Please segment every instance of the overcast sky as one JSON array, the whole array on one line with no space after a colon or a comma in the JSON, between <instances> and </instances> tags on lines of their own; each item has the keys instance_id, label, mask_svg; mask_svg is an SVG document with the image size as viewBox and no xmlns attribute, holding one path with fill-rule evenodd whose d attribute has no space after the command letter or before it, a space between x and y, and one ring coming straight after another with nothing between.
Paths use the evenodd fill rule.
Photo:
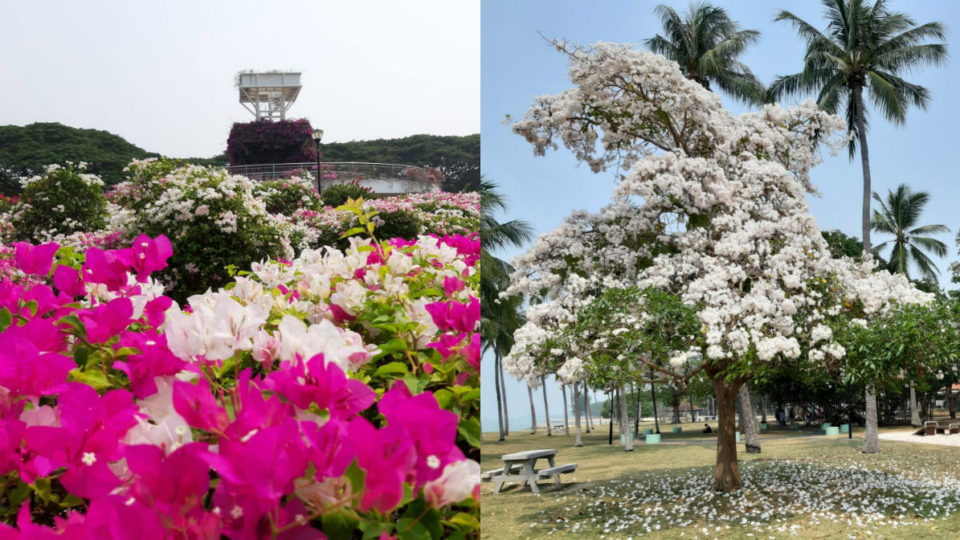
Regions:
<instances>
[{"instance_id":1,"label":"overcast sky","mask_svg":"<svg viewBox=\"0 0 960 540\"><path fill-rule=\"evenodd\" d=\"M607 204L615 181L611 174L597 175L577 163L569 150L550 151L546 157L534 157L532 146L502 123L506 114L521 118L536 96L557 93L569 87L567 59L546 43L539 34L585 44L603 41L638 43L662 31L653 6L662 2L685 14L688 0L635 1L625 0L540 0L532 1L484 0L482 8L482 168L486 178L498 182L511 203L505 219L520 218L532 223L537 235L554 229L575 208L595 211ZM874 190L884 195L901 183L930 193L931 197L920 224L946 224L953 233L938 235L949 247L948 257L934 259L941 271L941 285L951 290L949 263L958 260L954 236L960 229L960 184L957 180L956 151L960 107L955 96L960 83L960 4L951 0L910 1L890 0L890 9L909 13L918 24L937 20L947 25L949 57L947 67L918 69L906 75L906 79L928 87L932 97L927 111L909 109L906 126L894 126L872 111L869 144ZM745 28L760 30L760 42L749 47L741 59L767 85L777 76L802 70L803 43L789 24L772 22L778 9L787 9L823 29L822 4L811 0L712 0ZM844 152L835 157L828 156L810 175L823 196L809 199L812 213L823 230L837 229L859 238L862 182L859 157L852 162ZM482 375L483 430L496 431L496 410L491 359L484 359ZM507 395L514 428L529 424L529 406L526 389L518 381L508 381ZM551 379L549 393L552 417L562 419L561 396ZM747 109L721 94L724 104L737 114ZM538 391L535 399L542 424L542 396ZM874 245L889 238L874 234ZM513 250L501 254L508 259L518 252Z\"/></svg>"},{"instance_id":2,"label":"overcast sky","mask_svg":"<svg viewBox=\"0 0 960 540\"><path fill-rule=\"evenodd\" d=\"M303 88L287 117L309 119L314 127L325 129L324 140L332 142L409 136L413 134L462 135L480 132L480 2L435 0L342 2L338 1L283 1L257 2L242 0L138 2L127 0L73 2L0 0L2 66L0 73L0 125L51 122L110 131L147 150L174 157L211 156L224 151L231 123L254 119L239 103L234 74L245 69L302 71Z\"/></svg>"}]
</instances>

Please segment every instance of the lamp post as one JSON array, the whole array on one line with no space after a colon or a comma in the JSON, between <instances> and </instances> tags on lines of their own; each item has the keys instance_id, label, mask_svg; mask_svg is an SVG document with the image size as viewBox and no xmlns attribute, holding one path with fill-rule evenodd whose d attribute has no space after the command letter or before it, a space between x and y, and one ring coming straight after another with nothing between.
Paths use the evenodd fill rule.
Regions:
<instances>
[{"instance_id":1,"label":"lamp post","mask_svg":"<svg viewBox=\"0 0 960 540\"><path fill-rule=\"evenodd\" d=\"M321 179L321 170L320 166L321 160L320 145L321 141L324 131L321 129L315 129L312 133L312 137L316 144L317 150L317 188L318 194L322 194Z\"/></svg>"}]
</instances>

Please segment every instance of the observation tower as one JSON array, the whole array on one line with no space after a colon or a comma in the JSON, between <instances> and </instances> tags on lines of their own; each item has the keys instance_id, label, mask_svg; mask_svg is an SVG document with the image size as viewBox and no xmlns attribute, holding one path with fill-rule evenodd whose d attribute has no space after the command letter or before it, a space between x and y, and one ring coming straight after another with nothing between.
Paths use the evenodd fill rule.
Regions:
<instances>
[{"instance_id":1,"label":"observation tower","mask_svg":"<svg viewBox=\"0 0 960 540\"><path fill-rule=\"evenodd\" d=\"M256 120L285 120L286 112L295 101L299 94L301 88L300 77L302 72L283 72L277 71L257 72L249 71L238 73L236 82L239 90L239 100L242 105L255 116Z\"/></svg>"}]
</instances>

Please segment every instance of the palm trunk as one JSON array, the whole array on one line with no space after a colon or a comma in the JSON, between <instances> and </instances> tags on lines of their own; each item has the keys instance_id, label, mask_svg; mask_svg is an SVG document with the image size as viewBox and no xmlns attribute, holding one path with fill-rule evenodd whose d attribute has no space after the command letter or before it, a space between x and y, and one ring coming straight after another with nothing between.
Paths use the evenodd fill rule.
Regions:
<instances>
[{"instance_id":1,"label":"palm trunk","mask_svg":"<svg viewBox=\"0 0 960 540\"><path fill-rule=\"evenodd\" d=\"M536 434L537 428L537 424L532 389L528 381L528 394L530 403L531 415L531 420L532 422L530 430L530 434Z\"/></svg>"},{"instance_id":2,"label":"palm trunk","mask_svg":"<svg viewBox=\"0 0 960 540\"><path fill-rule=\"evenodd\" d=\"M620 429L625 439L625 451L629 452L633 451L633 443L632 434L630 431L629 421L627 407L627 402L623 387L621 386L618 391L620 412Z\"/></svg>"},{"instance_id":3,"label":"palm trunk","mask_svg":"<svg viewBox=\"0 0 960 540\"><path fill-rule=\"evenodd\" d=\"M504 376L503 371L503 364L502 359L499 364L498 373L495 373L495 377L499 377L500 385L504 393L503 409L504 425L504 435L507 436L509 435L509 422L508 405L505 396L506 389Z\"/></svg>"},{"instance_id":4,"label":"palm trunk","mask_svg":"<svg viewBox=\"0 0 960 540\"><path fill-rule=\"evenodd\" d=\"M876 453L879 449L879 444L877 422L877 402L873 384L866 386L865 395L866 402L865 423L865 429L863 451L865 453Z\"/></svg>"},{"instance_id":5,"label":"palm trunk","mask_svg":"<svg viewBox=\"0 0 960 540\"><path fill-rule=\"evenodd\" d=\"M747 453L760 453L761 449L758 438L758 426L755 415L753 411L748 386L744 383L739 390L741 409L741 422L745 437L745 444Z\"/></svg>"},{"instance_id":6,"label":"palm trunk","mask_svg":"<svg viewBox=\"0 0 960 540\"><path fill-rule=\"evenodd\" d=\"M499 436L499 441L505 441L504 420L504 416L502 406L502 402L500 381L495 371L495 385L498 414ZM501 361L499 349L495 348L495 370L499 370L499 368Z\"/></svg>"},{"instance_id":7,"label":"palm trunk","mask_svg":"<svg viewBox=\"0 0 960 540\"><path fill-rule=\"evenodd\" d=\"M915 385L912 380L909 384L909 388L910 398L909 403L911 411L911 426L915 427L919 427L921 425L921 421L917 405Z\"/></svg>"},{"instance_id":8,"label":"palm trunk","mask_svg":"<svg viewBox=\"0 0 960 540\"><path fill-rule=\"evenodd\" d=\"M580 403L579 386L575 381L573 384L574 412L575 430L575 447L582 447L583 445L582 441L580 409Z\"/></svg>"},{"instance_id":9,"label":"palm trunk","mask_svg":"<svg viewBox=\"0 0 960 540\"><path fill-rule=\"evenodd\" d=\"M541 384L543 391L543 395L545 410L545 418L546 422L547 436L552 436L552 424L550 418L549 413L545 375L541 375Z\"/></svg>"},{"instance_id":10,"label":"palm trunk","mask_svg":"<svg viewBox=\"0 0 960 540\"><path fill-rule=\"evenodd\" d=\"M717 456L713 489L722 492L730 492L738 490L740 486L740 482L737 459L736 431L736 398L740 383L728 382L722 377L716 377L713 382L717 401L718 427Z\"/></svg>"},{"instance_id":11,"label":"palm trunk","mask_svg":"<svg viewBox=\"0 0 960 540\"><path fill-rule=\"evenodd\" d=\"M871 224L870 207L871 209L871 175L869 161L869 154L866 135L863 100L862 95L862 88L857 88L853 91L855 103L857 108L856 117L859 140L863 179L862 208L862 225L863 251L865 256L870 252L871 244L870 238Z\"/></svg>"}]
</instances>

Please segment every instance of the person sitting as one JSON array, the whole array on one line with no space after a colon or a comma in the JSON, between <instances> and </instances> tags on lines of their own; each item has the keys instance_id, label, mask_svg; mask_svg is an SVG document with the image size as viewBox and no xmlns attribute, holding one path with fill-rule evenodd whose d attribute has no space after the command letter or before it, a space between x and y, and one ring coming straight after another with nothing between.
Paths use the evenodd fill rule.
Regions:
<instances>
[{"instance_id":1,"label":"person sitting","mask_svg":"<svg viewBox=\"0 0 960 540\"><path fill-rule=\"evenodd\" d=\"M704 433L712 433L713 431L710 425L709 424L705 424L705 428L701 431Z\"/></svg>"}]
</instances>

